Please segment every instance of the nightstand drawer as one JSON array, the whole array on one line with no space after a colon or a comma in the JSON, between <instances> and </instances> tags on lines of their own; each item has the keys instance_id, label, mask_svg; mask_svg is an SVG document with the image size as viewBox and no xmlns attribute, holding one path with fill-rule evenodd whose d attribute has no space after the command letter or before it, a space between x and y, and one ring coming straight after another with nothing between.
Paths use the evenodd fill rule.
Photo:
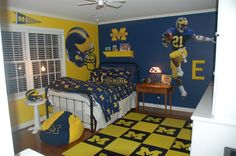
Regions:
<instances>
[{"instance_id":1,"label":"nightstand drawer","mask_svg":"<svg viewBox=\"0 0 236 156\"><path fill-rule=\"evenodd\" d=\"M158 94L156 93L163 94L166 92L166 89L151 87L137 87L137 89L139 92L148 93L155 93Z\"/></svg>"}]
</instances>

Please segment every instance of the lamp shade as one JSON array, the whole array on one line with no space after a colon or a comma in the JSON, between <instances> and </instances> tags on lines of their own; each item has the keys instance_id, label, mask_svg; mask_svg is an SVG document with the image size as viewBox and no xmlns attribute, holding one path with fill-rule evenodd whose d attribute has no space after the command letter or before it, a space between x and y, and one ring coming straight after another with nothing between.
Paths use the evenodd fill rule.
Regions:
<instances>
[{"instance_id":1,"label":"lamp shade","mask_svg":"<svg viewBox=\"0 0 236 156\"><path fill-rule=\"evenodd\" d=\"M162 73L161 69L158 67L151 67L149 71L149 73L155 74L159 74Z\"/></svg>"}]
</instances>

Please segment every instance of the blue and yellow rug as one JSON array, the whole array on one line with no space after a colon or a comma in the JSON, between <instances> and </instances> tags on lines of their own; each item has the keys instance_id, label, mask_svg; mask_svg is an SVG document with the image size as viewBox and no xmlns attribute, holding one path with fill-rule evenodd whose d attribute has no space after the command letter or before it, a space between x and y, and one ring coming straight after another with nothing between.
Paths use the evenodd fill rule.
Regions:
<instances>
[{"instance_id":1,"label":"blue and yellow rug","mask_svg":"<svg viewBox=\"0 0 236 156\"><path fill-rule=\"evenodd\" d=\"M69 156L115 156L142 155L149 156L147 155L158 156L189 156L190 154L189 148L191 144L191 122L183 120L170 118L156 117L138 113L131 112L122 118L115 121L114 123L103 129L88 139L76 145L67 151L62 154Z\"/></svg>"}]
</instances>

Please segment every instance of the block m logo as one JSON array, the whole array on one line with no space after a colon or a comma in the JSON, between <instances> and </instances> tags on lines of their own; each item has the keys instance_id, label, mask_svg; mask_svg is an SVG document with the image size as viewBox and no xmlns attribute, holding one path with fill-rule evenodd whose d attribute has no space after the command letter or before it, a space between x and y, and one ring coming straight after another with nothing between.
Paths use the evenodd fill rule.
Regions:
<instances>
[{"instance_id":1,"label":"block m logo","mask_svg":"<svg viewBox=\"0 0 236 156\"><path fill-rule=\"evenodd\" d=\"M176 129L172 129L172 128L167 129L164 127L159 127L156 131L156 132L161 133L169 134L170 135L174 135L176 131Z\"/></svg>"},{"instance_id":2,"label":"block m logo","mask_svg":"<svg viewBox=\"0 0 236 156\"><path fill-rule=\"evenodd\" d=\"M150 116L146 118L145 121L153 122L158 123L159 123L164 119L151 117Z\"/></svg>"},{"instance_id":3,"label":"block m logo","mask_svg":"<svg viewBox=\"0 0 236 156\"><path fill-rule=\"evenodd\" d=\"M91 138L87 140L90 142L94 142L98 144L103 145L108 141L111 139L107 138L99 138L101 137L96 135Z\"/></svg>"},{"instance_id":4,"label":"block m logo","mask_svg":"<svg viewBox=\"0 0 236 156\"><path fill-rule=\"evenodd\" d=\"M145 147L141 147L139 151L135 153L138 155L153 156L159 156L164 152L156 150L151 151L147 148Z\"/></svg>"},{"instance_id":5,"label":"block m logo","mask_svg":"<svg viewBox=\"0 0 236 156\"><path fill-rule=\"evenodd\" d=\"M132 138L140 140L142 140L145 135L146 137L146 134L142 133L136 134L135 132L131 131L129 131L125 136L124 134L125 137Z\"/></svg>"},{"instance_id":6,"label":"block m logo","mask_svg":"<svg viewBox=\"0 0 236 156\"><path fill-rule=\"evenodd\" d=\"M63 126L61 125L52 125L48 131L48 133L55 134L59 134L60 132L60 128Z\"/></svg>"},{"instance_id":7,"label":"block m logo","mask_svg":"<svg viewBox=\"0 0 236 156\"><path fill-rule=\"evenodd\" d=\"M126 32L126 28L120 28L119 32L118 29L114 28L110 31L112 31L110 35L112 37L112 41L116 41L121 40L123 41L127 39L127 37L126 37L128 34L128 32Z\"/></svg>"},{"instance_id":8,"label":"block m logo","mask_svg":"<svg viewBox=\"0 0 236 156\"><path fill-rule=\"evenodd\" d=\"M132 123L133 124L135 123L131 121L127 121L120 119L122 120L120 120L114 123L117 125L122 125L126 127L131 127Z\"/></svg>"},{"instance_id":9,"label":"block m logo","mask_svg":"<svg viewBox=\"0 0 236 156\"><path fill-rule=\"evenodd\" d=\"M179 149L180 150L189 151L189 149L191 145L190 143L186 143L186 144L181 141L178 141L176 140L171 148Z\"/></svg>"}]
</instances>

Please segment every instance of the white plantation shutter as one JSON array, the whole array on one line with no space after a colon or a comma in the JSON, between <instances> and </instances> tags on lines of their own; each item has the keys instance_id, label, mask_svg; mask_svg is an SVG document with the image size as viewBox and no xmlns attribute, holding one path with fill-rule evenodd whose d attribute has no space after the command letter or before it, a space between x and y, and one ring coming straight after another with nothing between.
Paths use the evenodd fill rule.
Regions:
<instances>
[{"instance_id":1,"label":"white plantation shutter","mask_svg":"<svg viewBox=\"0 0 236 156\"><path fill-rule=\"evenodd\" d=\"M63 32L49 29L38 29L36 28L28 29L28 26L26 29L20 28L18 31L18 27L11 30L3 31L1 32L2 38L3 52L5 69L8 94L12 95L13 94L24 93L28 90L33 88L38 89L46 87L49 83L60 77L65 75L65 66L61 64L64 60L63 50L64 48L62 43L63 39ZM46 71L41 71L42 64L46 69Z\"/></svg>"},{"instance_id":2,"label":"white plantation shutter","mask_svg":"<svg viewBox=\"0 0 236 156\"><path fill-rule=\"evenodd\" d=\"M39 88L46 87L49 83L53 81L57 78L61 77L61 64L60 66L62 50L61 45L61 37L60 35L52 34L30 33L29 34L30 58L32 62L33 78L34 88ZM39 69L41 69L42 65L47 69L43 72Z\"/></svg>"},{"instance_id":3,"label":"white plantation shutter","mask_svg":"<svg viewBox=\"0 0 236 156\"><path fill-rule=\"evenodd\" d=\"M2 43L3 49L4 63L5 67L6 79L8 94L12 94L26 91L27 89L26 77L25 58L24 52L25 50L25 36L24 32L14 32L4 31L0 34L2 34Z\"/></svg>"}]
</instances>

